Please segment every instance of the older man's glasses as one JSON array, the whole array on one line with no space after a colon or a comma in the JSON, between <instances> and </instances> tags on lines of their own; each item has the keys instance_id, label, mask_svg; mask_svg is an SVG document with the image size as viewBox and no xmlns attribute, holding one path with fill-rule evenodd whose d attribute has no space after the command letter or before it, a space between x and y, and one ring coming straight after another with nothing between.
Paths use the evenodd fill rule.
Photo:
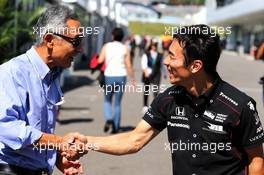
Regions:
<instances>
[{"instance_id":1,"label":"older man's glasses","mask_svg":"<svg viewBox=\"0 0 264 175\"><path fill-rule=\"evenodd\" d=\"M81 46L82 40L83 37L81 36L77 36L74 38L69 37L56 33L52 33L55 35L60 37L69 42L73 45L73 47L77 48Z\"/></svg>"}]
</instances>

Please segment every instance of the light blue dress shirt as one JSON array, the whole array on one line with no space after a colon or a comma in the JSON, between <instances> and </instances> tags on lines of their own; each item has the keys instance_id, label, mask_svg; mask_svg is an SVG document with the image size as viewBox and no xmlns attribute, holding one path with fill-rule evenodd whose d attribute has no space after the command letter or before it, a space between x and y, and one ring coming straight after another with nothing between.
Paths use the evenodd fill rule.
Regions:
<instances>
[{"instance_id":1,"label":"light blue dress shirt","mask_svg":"<svg viewBox=\"0 0 264 175\"><path fill-rule=\"evenodd\" d=\"M56 150L43 150L37 149L30 145L37 141L41 137L42 133L54 133L57 111L58 113L58 105L62 102L63 96L59 83L59 76L52 78L54 74L44 62L33 47L25 53L5 63L0 66L0 163L9 164L31 169L33 170L47 168L51 174L54 167L56 159Z\"/></svg>"}]
</instances>

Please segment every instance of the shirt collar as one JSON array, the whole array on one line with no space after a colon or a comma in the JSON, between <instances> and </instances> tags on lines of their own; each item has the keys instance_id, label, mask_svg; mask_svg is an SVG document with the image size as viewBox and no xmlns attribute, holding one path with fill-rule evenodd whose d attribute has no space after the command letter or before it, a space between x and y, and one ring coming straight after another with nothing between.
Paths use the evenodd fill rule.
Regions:
<instances>
[{"instance_id":1,"label":"shirt collar","mask_svg":"<svg viewBox=\"0 0 264 175\"><path fill-rule=\"evenodd\" d=\"M61 74L62 70L62 68L56 67L52 69L47 73L50 74L52 79L54 80L55 79Z\"/></svg>"},{"instance_id":2,"label":"shirt collar","mask_svg":"<svg viewBox=\"0 0 264 175\"><path fill-rule=\"evenodd\" d=\"M214 83L213 81L213 86L212 86L204 93L198 97L196 97L192 95L182 86L177 86L176 88L177 94L183 97L183 96L190 100L191 102L195 104L195 106L199 107L205 104L212 98L215 93L216 90L219 86L223 80L220 77L216 71L213 75Z\"/></svg>"},{"instance_id":3,"label":"shirt collar","mask_svg":"<svg viewBox=\"0 0 264 175\"><path fill-rule=\"evenodd\" d=\"M204 98L208 99L212 98L213 94L215 94L215 91L219 85L222 80L217 72L215 72L213 76L214 82L213 81L213 86L208 89L205 93L200 96L200 97L204 97Z\"/></svg>"},{"instance_id":4,"label":"shirt collar","mask_svg":"<svg viewBox=\"0 0 264 175\"><path fill-rule=\"evenodd\" d=\"M46 76L51 70L50 69L47 65L42 59L33 46L32 45L31 49L29 49L26 53L26 54L33 65L36 69L37 73L39 74L41 79L43 80Z\"/></svg>"}]
</instances>

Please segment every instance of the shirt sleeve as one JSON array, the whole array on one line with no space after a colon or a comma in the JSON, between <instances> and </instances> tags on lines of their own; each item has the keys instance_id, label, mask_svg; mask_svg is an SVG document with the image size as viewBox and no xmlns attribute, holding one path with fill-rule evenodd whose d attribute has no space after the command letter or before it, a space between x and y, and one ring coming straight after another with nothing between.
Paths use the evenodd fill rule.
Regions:
<instances>
[{"instance_id":1,"label":"shirt sleeve","mask_svg":"<svg viewBox=\"0 0 264 175\"><path fill-rule=\"evenodd\" d=\"M240 121L240 122L238 125L238 132L240 136L240 143L244 148L249 147L257 145L261 145L264 141L264 133L262 125L256 109L256 102L252 99L250 99L244 106L242 110Z\"/></svg>"},{"instance_id":2,"label":"shirt sleeve","mask_svg":"<svg viewBox=\"0 0 264 175\"><path fill-rule=\"evenodd\" d=\"M149 75L152 73L152 69L148 67L148 62L147 64L148 60L147 55L145 54L143 54L141 61L141 66L143 71L147 69L148 76Z\"/></svg>"},{"instance_id":3,"label":"shirt sleeve","mask_svg":"<svg viewBox=\"0 0 264 175\"><path fill-rule=\"evenodd\" d=\"M162 131L167 126L167 122L166 118L162 112L160 110L160 95L162 94L159 94L153 101L148 110L143 117L143 121L144 120L148 123L154 128L160 131Z\"/></svg>"},{"instance_id":4,"label":"shirt sleeve","mask_svg":"<svg viewBox=\"0 0 264 175\"><path fill-rule=\"evenodd\" d=\"M146 70L144 69L148 68L147 63L147 58L146 54L143 54L141 60L141 66L142 70Z\"/></svg>"},{"instance_id":5,"label":"shirt sleeve","mask_svg":"<svg viewBox=\"0 0 264 175\"><path fill-rule=\"evenodd\" d=\"M29 125L26 121L26 113L23 107L23 101L27 101L27 93L25 89L19 84L11 74L1 72L0 79L0 138L0 142L9 147L15 150L28 146L39 140L42 135L41 131Z\"/></svg>"}]
</instances>

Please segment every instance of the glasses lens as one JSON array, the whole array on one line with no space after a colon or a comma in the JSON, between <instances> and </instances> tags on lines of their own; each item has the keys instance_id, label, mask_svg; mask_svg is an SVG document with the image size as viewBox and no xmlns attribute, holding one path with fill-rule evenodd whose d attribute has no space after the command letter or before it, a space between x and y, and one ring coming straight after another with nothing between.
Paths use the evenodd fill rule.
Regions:
<instances>
[{"instance_id":1,"label":"glasses lens","mask_svg":"<svg viewBox=\"0 0 264 175\"><path fill-rule=\"evenodd\" d=\"M62 35L55 33L54 34L61 37L72 44L74 47L79 47L81 45L82 41L82 37L80 36L75 37L77 38L72 38Z\"/></svg>"},{"instance_id":2,"label":"glasses lens","mask_svg":"<svg viewBox=\"0 0 264 175\"><path fill-rule=\"evenodd\" d=\"M74 39L72 43L74 47L79 47L81 45L82 41L82 37L78 37L74 38Z\"/></svg>"}]
</instances>

